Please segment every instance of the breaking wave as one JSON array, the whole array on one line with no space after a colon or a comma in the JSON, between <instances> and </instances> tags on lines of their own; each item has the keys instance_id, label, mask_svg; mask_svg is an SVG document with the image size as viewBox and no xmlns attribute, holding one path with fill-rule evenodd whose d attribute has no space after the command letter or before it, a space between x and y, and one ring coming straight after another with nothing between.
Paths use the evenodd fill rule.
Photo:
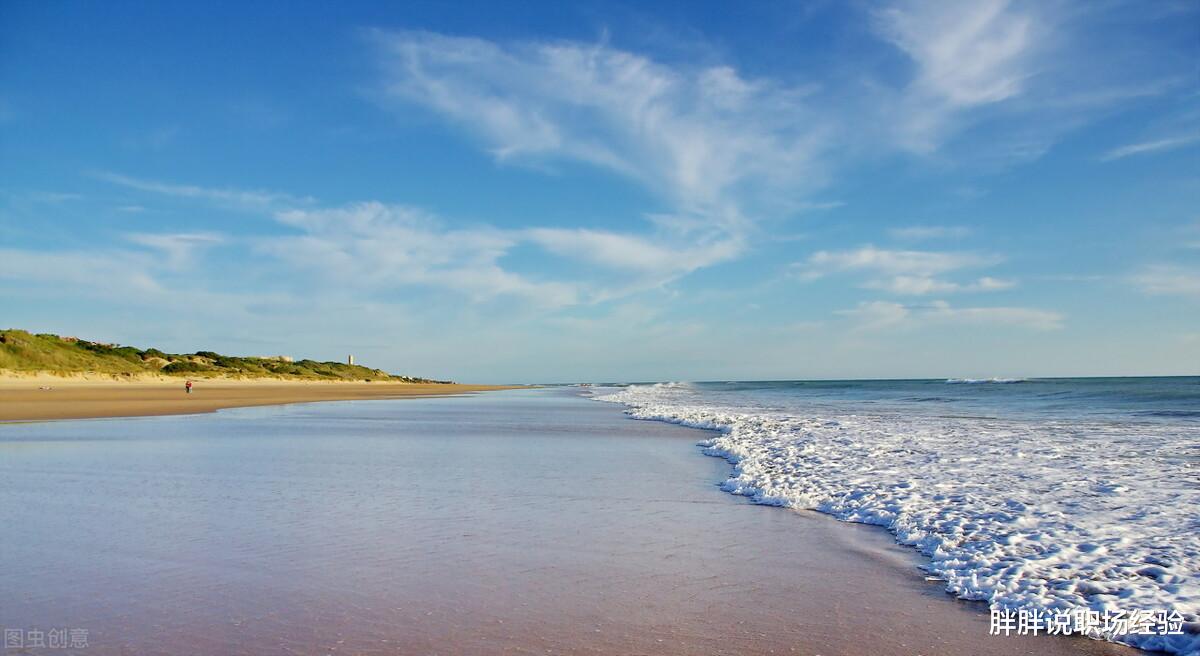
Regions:
<instances>
[{"instance_id":1,"label":"breaking wave","mask_svg":"<svg viewBox=\"0 0 1200 656\"><path fill-rule=\"evenodd\" d=\"M925 568L946 583L947 592L1006 610L1070 611L1083 609L1100 612L1138 609L1179 613L1186 620L1184 635L1091 634L1095 637L1178 654L1200 654L1197 610L1200 606L1200 491L1195 454L1200 450L1200 425L1049 419L1005 419L861 413L814 414L800 399L790 406L776 396L761 404L753 394L718 394L682 383L634 386L596 398L627 405L630 416L717 431L716 435L701 443L707 454L725 458L735 466L723 489L763 504L821 511L843 520L880 525L929 558Z\"/></svg>"}]
</instances>

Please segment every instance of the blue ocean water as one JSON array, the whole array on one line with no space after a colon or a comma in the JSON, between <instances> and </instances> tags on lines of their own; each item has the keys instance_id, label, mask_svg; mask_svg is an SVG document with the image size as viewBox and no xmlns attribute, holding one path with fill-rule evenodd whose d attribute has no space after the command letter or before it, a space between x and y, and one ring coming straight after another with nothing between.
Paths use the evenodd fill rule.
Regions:
<instances>
[{"instance_id":1,"label":"blue ocean water","mask_svg":"<svg viewBox=\"0 0 1200 656\"><path fill-rule=\"evenodd\" d=\"M713 402L768 408L794 408L801 404L815 411L878 413L911 413L928 416L987 418L1182 422L1200 424L1200 376L1181 377L1126 377L1092 378L851 380L743 381L686 383L690 388Z\"/></svg>"}]
</instances>

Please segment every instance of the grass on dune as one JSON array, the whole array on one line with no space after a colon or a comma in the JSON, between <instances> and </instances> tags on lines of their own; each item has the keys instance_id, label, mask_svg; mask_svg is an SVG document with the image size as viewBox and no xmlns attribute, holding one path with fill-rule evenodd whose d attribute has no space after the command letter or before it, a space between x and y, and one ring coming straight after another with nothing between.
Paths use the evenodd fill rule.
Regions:
<instances>
[{"instance_id":1,"label":"grass on dune","mask_svg":"<svg viewBox=\"0 0 1200 656\"><path fill-rule=\"evenodd\" d=\"M154 348L146 349L101 343L49 334L33 334L23 330L0 330L0 369L20 372L93 373L126 376L161 374L184 377L284 378L313 380L386 381L421 383L444 382L415 377L392 375L382 370L336 362L320 362L307 359L291 362L276 358L226 356L210 351L200 351L190 354L169 354Z\"/></svg>"}]
</instances>

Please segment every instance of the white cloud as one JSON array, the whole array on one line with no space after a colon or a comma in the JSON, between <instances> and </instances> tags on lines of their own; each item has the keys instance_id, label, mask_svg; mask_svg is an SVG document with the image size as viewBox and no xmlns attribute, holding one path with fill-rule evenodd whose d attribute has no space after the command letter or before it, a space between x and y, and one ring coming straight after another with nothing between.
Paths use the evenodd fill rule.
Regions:
<instances>
[{"instance_id":1,"label":"white cloud","mask_svg":"<svg viewBox=\"0 0 1200 656\"><path fill-rule=\"evenodd\" d=\"M1044 29L1049 18L1034 13L1032 9L1019 9L1006 0L980 0L949 3L926 1L898 2L874 13L874 26L879 35L905 53L915 65L914 77L895 106L889 109L899 121L896 127L901 144L915 151L928 152L938 148L948 130L964 110L998 103L1015 98L1025 91L1028 78L1034 73L1039 41L1039 26Z\"/></svg>"},{"instance_id":2,"label":"white cloud","mask_svg":"<svg viewBox=\"0 0 1200 656\"><path fill-rule=\"evenodd\" d=\"M866 288L881 290L900 295L921 295L953 293L997 291L1014 287L1013 281L984 276L968 283L960 283L941 279L936 276L963 269L989 266L1001 261L1001 257L968 252L951 252L881 249L869 245L857 249L844 251L817 251L804 262L794 264L793 268L800 279L810 281L836 273L862 273L873 276L861 285Z\"/></svg>"},{"instance_id":3,"label":"white cloud","mask_svg":"<svg viewBox=\"0 0 1200 656\"><path fill-rule=\"evenodd\" d=\"M323 276L357 288L383 289L406 285L422 285L449 288L481 301L500 296L521 296L543 307L559 307L610 300L660 286L697 269L738 256L744 245L735 238L681 246L637 235L581 229L541 228L502 230L483 225L465 229L449 229L434 217L413 208L370 202L335 208L291 210L276 214L278 220L301 231L299 235L265 240L260 249L283 259L296 268L320 271ZM588 262L613 271L599 280L548 280L535 278L505 270L499 262L519 245L529 243L572 262Z\"/></svg>"},{"instance_id":4,"label":"white cloud","mask_svg":"<svg viewBox=\"0 0 1200 656\"><path fill-rule=\"evenodd\" d=\"M1154 295L1169 295L1186 296L1200 298L1200 271L1173 265L1153 265L1132 276L1132 282L1146 293Z\"/></svg>"},{"instance_id":5,"label":"white cloud","mask_svg":"<svg viewBox=\"0 0 1200 656\"><path fill-rule=\"evenodd\" d=\"M862 287L886 291L899 295L923 295L970 292L996 291L1009 289L1015 286L1014 281L987 277L982 277L972 282L964 284L923 276L908 276L900 275L888 279L867 281Z\"/></svg>"},{"instance_id":6,"label":"white cloud","mask_svg":"<svg viewBox=\"0 0 1200 656\"><path fill-rule=\"evenodd\" d=\"M1117 39L1113 26L1143 19L1145 14L1121 3L1077 6L1066 3L1019 0L962 0L954 3L935 0L895 0L872 12L872 27L879 37L895 46L913 65L906 83L896 86L881 81L873 86L875 112L863 124L873 121L886 127L870 135L917 154L944 156L954 138L986 124L988 139L970 139L970 148L955 151L960 158L988 167L1004 167L1041 157L1065 134L1089 122L1144 99L1185 86L1189 77L1184 58L1163 57L1161 48L1130 29L1121 29Z\"/></svg>"},{"instance_id":7,"label":"white cloud","mask_svg":"<svg viewBox=\"0 0 1200 656\"><path fill-rule=\"evenodd\" d=\"M903 2L878 12L876 16L876 26L880 33L909 56L918 68L913 84L920 92L943 99L951 106L962 107L999 102L1021 93L1025 79L1030 75L1029 64L1033 51L1036 20L1029 12L1017 11L1008 0L984 0L973 2Z\"/></svg>"},{"instance_id":8,"label":"white cloud","mask_svg":"<svg viewBox=\"0 0 1200 656\"><path fill-rule=\"evenodd\" d=\"M857 307L851 310L839 310L834 313L851 318L854 322L856 329L868 331L879 330L896 326L908 319L911 313L907 307L899 303L883 301L871 301L869 302L860 302Z\"/></svg>"},{"instance_id":9,"label":"white cloud","mask_svg":"<svg viewBox=\"0 0 1200 656\"><path fill-rule=\"evenodd\" d=\"M384 95L389 99L424 106L464 125L484 140L498 159L576 160L604 168L628 177L672 202L680 212L698 215L727 231L740 231L746 213L766 207L799 207L807 193L823 182L824 174L818 158L828 132L822 118L804 105L809 89L784 86L772 81L745 78L730 67L673 67L608 46L565 42L531 42L503 45L481 39L451 37L422 32L379 32L374 33L385 72Z\"/></svg>"},{"instance_id":10,"label":"white cloud","mask_svg":"<svg viewBox=\"0 0 1200 656\"><path fill-rule=\"evenodd\" d=\"M192 185L174 184L142 179L117 173L100 171L91 173L92 177L114 184L141 191L176 197L209 201L228 207L250 210L266 210L314 203L312 197L299 197L284 193L258 190L243 190L227 188L215 188Z\"/></svg>"},{"instance_id":11,"label":"white cloud","mask_svg":"<svg viewBox=\"0 0 1200 656\"><path fill-rule=\"evenodd\" d=\"M452 289L479 301L499 296L517 296L551 307L569 305L579 301L577 288L567 283L534 280L503 269L497 261L518 242L513 235L486 226L473 229L446 229L432 216L413 208L366 202L337 208L288 210L277 214L278 221L301 230L300 235L264 240L260 248L299 269L316 271L324 277L360 290L385 289L406 285L426 285Z\"/></svg>"},{"instance_id":12,"label":"white cloud","mask_svg":"<svg viewBox=\"0 0 1200 656\"><path fill-rule=\"evenodd\" d=\"M1130 144L1109 150L1099 160L1107 162L1125 158L1131 156L1176 149L1200 142L1200 134L1187 134L1145 142Z\"/></svg>"},{"instance_id":13,"label":"white cloud","mask_svg":"<svg viewBox=\"0 0 1200 656\"><path fill-rule=\"evenodd\" d=\"M81 200L85 197L79 193L59 192L37 191L32 191L27 194L29 199L35 202L51 204L56 205L68 202Z\"/></svg>"},{"instance_id":14,"label":"white cloud","mask_svg":"<svg viewBox=\"0 0 1200 656\"><path fill-rule=\"evenodd\" d=\"M868 245L857 249L844 251L817 251L804 263L794 266L804 272L805 277L820 277L834 272L857 271L867 271L891 275L929 276L959 269L991 265L1000 261L1000 257L964 252L949 252L881 249Z\"/></svg>"},{"instance_id":15,"label":"white cloud","mask_svg":"<svg viewBox=\"0 0 1200 656\"><path fill-rule=\"evenodd\" d=\"M221 243L226 240L222 235L210 232L199 232L197 233L134 233L126 236L129 241L161 252L170 266L177 267L185 266L193 262L196 251Z\"/></svg>"},{"instance_id":16,"label":"white cloud","mask_svg":"<svg viewBox=\"0 0 1200 656\"><path fill-rule=\"evenodd\" d=\"M373 202L356 203L338 207L312 207L317 201L281 193L169 184L107 173L103 179L152 193L163 193L222 205L235 204L244 210L266 212L278 222L296 230L297 234L258 240L258 250L281 259L295 269L320 272L323 278L369 293L413 284L455 290L480 302L501 296L521 297L547 308L606 301L659 287L693 271L739 256L747 247L743 237L712 228L701 219L662 215L652 218L660 233L654 236L596 230L540 227L502 230L485 224L453 229L433 215L417 208ZM552 255L602 266L619 273L597 282L536 279L504 269L500 262L513 248L525 243L536 245ZM163 234L136 233L125 236L129 241L164 253L166 264L177 269L187 265L198 250L222 242L224 237L213 232Z\"/></svg>"},{"instance_id":17,"label":"white cloud","mask_svg":"<svg viewBox=\"0 0 1200 656\"><path fill-rule=\"evenodd\" d=\"M62 251L43 251L12 249L0 249L0 279L16 280L42 286L49 285L64 289L77 288L97 292L121 295L153 293L161 291L162 287L150 272L153 263L144 255L128 252Z\"/></svg>"},{"instance_id":18,"label":"white cloud","mask_svg":"<svg viewBox=\"0 0 1200 656\"><path fill-rule=\"evenodd\" d=\"M918 225L890 229L889 234L895 239L905 241L919 241L943 239L955 239L964 237L970 234L970 229L963 226L943 226Z\"/></svg>"},{"instance_id":19,"label":"white cloud","mask_svg":"<svg viewBox=\"0 0 1200 656\"><path fill-rule=\"evenodd\" d=\"M528 238L556 255L580 259L622 271L632 271L665 278L673 278L716 263L734 258L742 252L744 245L739 239L729 238L711 243L679 248L666 247L637 236L585 229L560 229L542 228L527 231Z\"/></svg>"},{"instance_id":20,"label":"white cloud","mask_svg":"<svg viewBox=\"0 0 1200 656\"><path fill-rule=\"evenodd\" d=\"M943 301L935 301L926 305L908 305L884 301L861 302L855 309L839 311L840 315L848 317L853 321L857 330L870 331L904 327L919 327L939 324L954 325L1008 325L1037 330L1054 330L1062 327L1063 315L1051 311L1019 307L975 307L957 308Z\"/></svg>"},{"instance_id":21,"label":"white cloud","mask_svg":"<svg viewBox=\"0 0 1200 656\"><path fill-rule=\"evenodd\" d=\"M953 323L986 324L998 324L1018 326L1038 330L1052 330L1061 328L1065 316L1056 312L1038 309L1019 307L985 307L955 308L944 302L939 301L923 311L928 313L929 320Z\"/></svg>"}]
</instances>

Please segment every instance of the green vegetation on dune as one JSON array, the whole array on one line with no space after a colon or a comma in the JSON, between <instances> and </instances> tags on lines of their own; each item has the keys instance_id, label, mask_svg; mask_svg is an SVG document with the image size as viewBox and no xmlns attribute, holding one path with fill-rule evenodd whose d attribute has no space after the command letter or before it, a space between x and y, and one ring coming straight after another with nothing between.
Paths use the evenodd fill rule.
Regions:
<instances>
[{"instance_id":1,"label":"green vegetation on dune","mask_svg":"<svg viewBox=\"0 0 1200 656\"><path fill-rule=\"evenodd\" d=\"M31 334L25 330L0 330L0 369L19 372L94 373L124 376L159 374L186 377L280 378L314 380L375 381L423 383L447 382L412 377L392 375L382 370L336 362L319 362L307 359L296 361L279 357L241 357L227 356L209 351L201 351L191 354L169 354L153 348L144 350L129 346L92 342L80 339L49 334Z\"/></svg>"}]
</instances>

